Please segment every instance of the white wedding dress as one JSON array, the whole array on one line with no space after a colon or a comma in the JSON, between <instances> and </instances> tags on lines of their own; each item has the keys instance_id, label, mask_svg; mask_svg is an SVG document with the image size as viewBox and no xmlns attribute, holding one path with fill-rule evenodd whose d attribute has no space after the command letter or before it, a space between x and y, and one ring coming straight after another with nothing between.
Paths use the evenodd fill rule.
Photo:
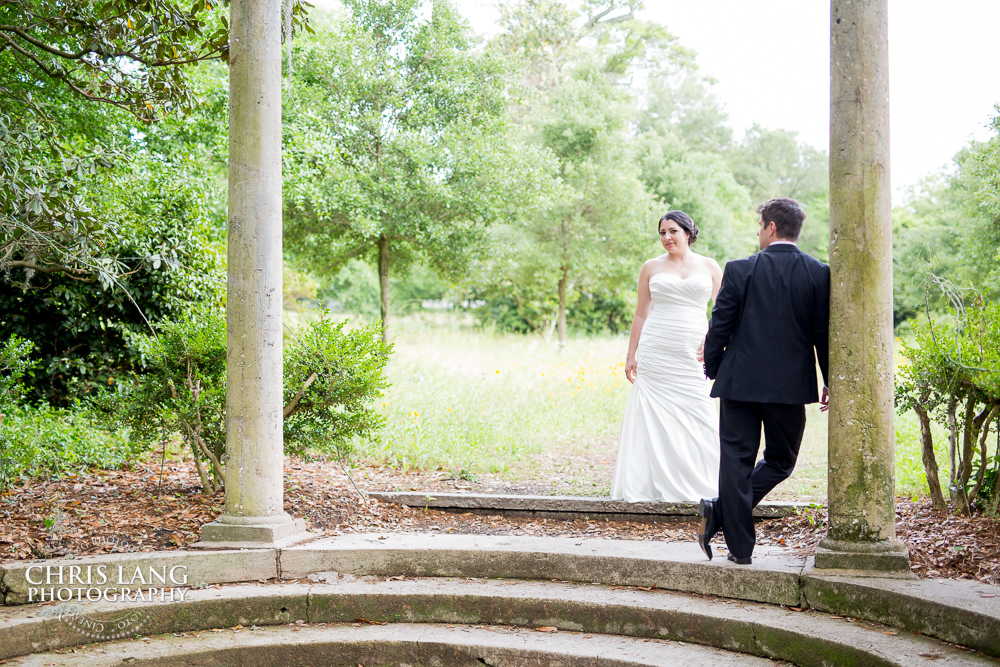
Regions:
<instances>
[{"instance_id":1,"label":"white wedding dress","mask_svg":"<svg viewBox=\"0 0 1000 667\"><path fill-rule=\"evenodd\" d=\"M648 281L653 304L641 332L637 349L637 374L626 404L611 488L611 499L630 501L695 501L718 496L719 447L718 414L714 400L709 396L710 384L696 355L707 331L707 303L711 296L712 280L709 275L697 274L683 279L672 273L656 273Z\"/></svg>"}]
</instances>

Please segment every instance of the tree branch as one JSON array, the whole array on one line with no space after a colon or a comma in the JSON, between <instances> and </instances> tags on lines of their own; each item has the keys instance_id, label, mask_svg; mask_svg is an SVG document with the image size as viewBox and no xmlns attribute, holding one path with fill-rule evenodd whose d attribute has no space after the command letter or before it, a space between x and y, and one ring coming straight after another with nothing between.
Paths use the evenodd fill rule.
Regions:
<instances>
[{"instance_id":1,"label":"tree branch","mask_svg":"<svg viewBox=\"0 0 1000 667\"><path fill-rule=\"evenodd\" d=\"M113 52L105 52L94 48L82 49L76 52L66 52L35 38L20 27L9 25L0 25L0 32L7 32L15 34L23 40L47 53L69 60L81 60L88 54L92 53L104 59L112 59L126 57L149 67L185 65L211 58L222 50L222 46L216 46L205 55L179 60L147 60L136 54L134 50L125 50ZM134 43L134 47L153 43L153 38L147 38Z\"/></svg>"},{"instance_id":2,"label":"tree branch","mask_svg":"<svg viewBox=\"0 0 1000 667\"><path fill-rule=\"evenodd\" d=\"M87 99L93 101L106 103L130 111L131 105L120 102L113 99L95 95L79 87L64 74L50 69L38 58L32 53L25 49L9 38L5 38L6 43L14 50L30 60L48 77L61 81L69 87L75 92Z\"/></svg>"},{"instance_id":3,"label":"tree branch","mask_svg":"<svg viewBox=\"0 0 1000 667\"><path fill-rule=\"evenodd\" d=\"M316 373L312 373L301 388L293 397L289 404L284 407L283 412L283 419L291 415L303 396L305 392L308 388L318 377Z\"/></svg>"},{"instance_id":4,"label":"tree branch","mask_svg":"<svg viewBox=\"0 0 1000 667\"><path fill-rule=\"evenodd\" d=\"M7 32L16 34L25 41L50 54L66 59L75 60L81 59L84 55L94 51L89 49L81 49L80 51L73 53L61 50L33 37L18 26L6 25L0 24L0 32Z\"/></svg>"},{"instance_id":5,"label":"tree branch","mask_svg":"<svg viewBox=\"0 0 1000 667\"><path fill-rule=\"evenodd\" d=\"M71 279L86 283L95 283L97 279L93 277L87 278L79 277L72 274L76 273L78 274L91 273L83 269L65 266L66 265L41 265L19 260L7 262L6 266L19 268L23 268L46 274L51 273L62 273Z\"/></svg>"},{"instance_id":6,"label":"tree branch","mask_svg":"<svg viewBox=\"0 0 1000 667\"><path fill-rule=\"evenodd\" d=\"M587 29L592 29L600 23L607 25L618 23L633 19L634 16L631 10L626 14L615 17L602 22L603 18L613 11L614 11L615 7L609 7L609 8L589 18L584 27Z\"/></svg>"}]
</instances>

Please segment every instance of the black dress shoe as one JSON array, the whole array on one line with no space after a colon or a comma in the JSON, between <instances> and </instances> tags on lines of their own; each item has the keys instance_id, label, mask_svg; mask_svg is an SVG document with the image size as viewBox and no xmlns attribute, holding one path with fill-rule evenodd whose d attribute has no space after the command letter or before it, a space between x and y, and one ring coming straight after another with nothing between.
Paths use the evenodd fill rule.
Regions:
<instances>
[{"instance_id":1,"label":"black dress shoe","mask_svg":"<svg viewBox=\"0 0 1000 667\"><path fill-rule=\"evenodd\" d=\"M699 506L699 512L703 519L700 533L697 536L698 544L709 560L713 558L710 542L711 540L719 530L717 523L715 511L715 500L705 499L701 499Z\"/></svg>"},{"instance_id":2,"label":"black dress shoe","mask_svg":"<svg viewBox=\"0 0 1000 667\"><path fill-rule=\"evenodd\" d=\"M727 559L732 562L739 565L752 565L752 558L750 557L742 558L736 557L731 553L727 554Z\"/></svg>"}]
</instances>

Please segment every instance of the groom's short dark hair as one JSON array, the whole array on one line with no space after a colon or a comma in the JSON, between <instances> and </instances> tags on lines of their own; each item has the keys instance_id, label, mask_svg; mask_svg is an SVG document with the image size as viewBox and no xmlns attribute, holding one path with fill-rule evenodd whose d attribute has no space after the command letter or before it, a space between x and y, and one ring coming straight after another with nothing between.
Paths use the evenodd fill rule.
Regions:
<instances>
[{"instance_id":1,"label":"groom's short dark hair","mask_svg":"<svg viewBox=\"0 0 1000 667\"><path fill-rule=\"evenodd\" d=\"M794 199L786 198L773 198L760 205L756 210L765 224L773 221L776 225L777 237L794 241L798 239L806 214L801 204Z\"/></svg>"}]
</instances>

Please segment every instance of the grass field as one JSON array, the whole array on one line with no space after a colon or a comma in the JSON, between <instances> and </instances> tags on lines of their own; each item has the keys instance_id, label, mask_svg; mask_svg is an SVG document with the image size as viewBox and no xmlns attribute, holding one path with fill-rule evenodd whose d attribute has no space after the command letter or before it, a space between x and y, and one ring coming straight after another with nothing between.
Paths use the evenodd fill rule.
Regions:
<instances>
[{"instance_id":1,"label":"grass field","mask_svg":"<svg viewBox=\"0 0 1000 667\"><path fill-rule=\"evenodd\" d=\"M630 386L623 376L627 337L621 336L573 338L561 350L555 342L536 337L487 333L456 317L435 314L395 320L394 332L395 349L389 372L392 384L377 406L388 422L379 442L356 442L356 460L376 462L404 469L442 470L457 478L474 479L482 475L516 484L533 484L548 491L607 495L622 414ZM798 467L792 477L775 490L772 498L822 500L826 497L827 415L810 405ZM896 415L896 490L899 495L926 495L921 461L918 424L912 414ZM945 453L938 452L943 476L947 474ZM940 433L935 440L944 447Z\"/></svg>"},{"instance_id":2,"label":"grass field","mask_svg":"<svg viewBox=\"0 0 1000 667\"><path fill-rule=\"evenodd\" d=\"M602 451L613 460L620 419L629 386L623 375L626 339L612 337L571 340L563 349L538 337L486 333L451 318L406 318L394 328L395 351L389 369L392 386L378 406L388 421L380 443L357 444L362 455L404 468L441 468L461 474L510 472L529 458L550 451Z\"/></svg>"}]
</instances>

